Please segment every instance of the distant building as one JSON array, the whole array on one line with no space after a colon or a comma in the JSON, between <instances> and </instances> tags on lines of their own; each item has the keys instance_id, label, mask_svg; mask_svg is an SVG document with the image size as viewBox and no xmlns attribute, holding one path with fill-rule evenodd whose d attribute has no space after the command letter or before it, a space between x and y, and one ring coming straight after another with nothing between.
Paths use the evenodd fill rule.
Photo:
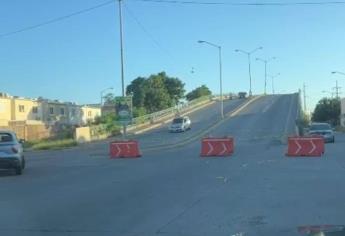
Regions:
<instances>
[{"instance_id":1,"label":"distant building","mask_svg":"<svg viewBox=\"0 0 345 236\"><path fill-rule=\"evenodd\" d=\"M94 121L96 117L101 115L101 107L94 105L78 105L74 103L55 100L50 100L42 98L34 99L11 96L0 92L0 126L8 126L9 121L26 121L26 123L43 123L49 125L61 124L72 125L76 125L80 126L88 123Z\"/></svg>"},{"instance_id":2,"label":"distant building","mask_svg":"<svg viewBox=\"0 0 345 236\"><path fill-rule=\"evenodd\" d=\"M340 120L341 126L345 127L345 98L344 98L342 99L341 100L341 116Z\"/></svg>"},{"instance_id":3,"label":"distant building","mask_svg":"<svg viewBox=\"0 0 345 236\"><path fill-rule=\"evenodd\" d=\"M6 94L0 93L0 126L8 126L8 121L12 119L12 100L10 96Z\"/></svg>"},{"instance_id":4,"label":"distant building","mask_svg":"<svg viewBox=\"0 0 345 236\"><path fill-rule=\"evenodd\" d=\"M97 116L98 117L101 116L101 110L100 106L90 105L85 105L81 107L82 115L82 123L84 124L88 124L86 123L91 122L95 120Z\"/></svg>"}]
</instances>

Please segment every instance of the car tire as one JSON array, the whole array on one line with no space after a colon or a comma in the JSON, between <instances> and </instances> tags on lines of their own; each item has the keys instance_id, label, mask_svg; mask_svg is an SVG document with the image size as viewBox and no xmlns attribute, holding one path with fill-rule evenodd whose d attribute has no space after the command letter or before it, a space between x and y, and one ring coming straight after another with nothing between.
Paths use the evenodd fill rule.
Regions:
<instances>
[{"instance_id":1,"label":"car tire","mask_svg":"<svg viewBox=\"0 0 345 236\"><path fill-rule=\"evenodd\" d=\"M18 165L15 169L16 176L17 175L22 175L23 170L23 166L22 165Z\"/></svg>"},{"instance_id":2,"label":"car tire","mask_svg":"<svg viewBox=\"0 0 345 236\"><path fill-rule=\"evenodd\" d=\"M22 162L22 169L25 169L26 164L24 156L23 155Z\"/></svg>"}]
</instances>

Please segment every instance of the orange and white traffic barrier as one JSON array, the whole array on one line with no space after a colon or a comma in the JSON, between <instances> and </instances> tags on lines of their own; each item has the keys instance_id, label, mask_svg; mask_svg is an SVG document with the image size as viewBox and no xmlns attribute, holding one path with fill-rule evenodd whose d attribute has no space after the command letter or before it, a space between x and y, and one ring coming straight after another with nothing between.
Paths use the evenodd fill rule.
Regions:
<instances>
[{"instance_id":1,"label":"orange and white traffic barrier","mask_svg":"<svg viewBox=\"0 0 345 236\"><path fill-rule=\"evenodd\" d=\"M110 143L110 158L132 158L141 157L141 152L140 154L139 146L138 142L133 140L128 140L130 141L114 141Z\"/></svg>"},{"instance_id":2,"label":"orange and white traffic barrier","mask_svg":"<svg viewBox=\"0 0 345 236\"><path fill-rule=\"evenodd\" d=\"M223 138L203 138L201 144L201 157L218 156L230 156L233 154L234 150L234 139L231 137L227 137Z\"/></svg>"},{"instance_id":3,"label":"orange and white traffic barrier","mask_svg":"<svg viewBox=\"0 0 345 236\"><path fill-rule=\"evenodd\" d=\"M289 137L288 140L288 149L286 155L289 156L293 157L304 156L321 156L324 154L325 150L324 140L323 137L317 136L312 136L308 137Z\"/></svg>"}]
</instances>

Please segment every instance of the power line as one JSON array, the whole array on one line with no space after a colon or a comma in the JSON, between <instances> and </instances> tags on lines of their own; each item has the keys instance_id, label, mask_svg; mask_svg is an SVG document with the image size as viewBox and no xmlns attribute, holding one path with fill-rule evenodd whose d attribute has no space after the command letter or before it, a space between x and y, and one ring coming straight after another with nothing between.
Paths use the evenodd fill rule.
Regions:
<instances>
[{"instance_id":1,"label":"power line","mask_svg":"<svg viewBox=\"0 0 345 236\"><path fill-rule=\"evenodd\" d=\"M126 10L133 19L142 30L152 41L157 47L165 53L172 59L173 59L173 57L168 50L163 47L153 36L146 28L138 19L134 14L128 7L125 3L124 5Z\"/></svg>"},{"instance_id":2,"label":"power line","mask_svg":"<svg viewBox=\"0 0 345 236\"><path fill-rule=\"evenodd\" d=\"M194 5L218 5L239 6L303 6L308 5L310 6L315 5L313 6L322 5L345 5L345 1L337 1L317 2L300 2L280 3L276 2L252 3L246 2L248 3L241 3L221 2L207 2L193 1L173 0L130 0L133 1L147 2L156 3L179 4Z\"/></svg>"},{"instance_id":3,"label":"power line","mask_svg":"<svg viewBox=\"0 0 345 236\"><path fill-rule=\"evenodd\" d=\"M114 3L114 0L112 0L84 9L80 10L76 12L66 15L55 18L52 19L44 22L29 26L13 31L1 34L0 33L0 38L9 36L20 33L32 30L51 24L68 19L72 17L86 13L105 6L110 4Z\"/></svg>"}]
</instances>

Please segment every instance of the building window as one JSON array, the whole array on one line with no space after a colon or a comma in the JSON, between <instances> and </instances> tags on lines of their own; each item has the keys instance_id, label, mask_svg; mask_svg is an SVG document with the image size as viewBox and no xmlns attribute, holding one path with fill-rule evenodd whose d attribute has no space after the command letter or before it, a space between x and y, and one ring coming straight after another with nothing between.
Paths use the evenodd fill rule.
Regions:
<instances>
[{"instance_id":1,"label":"building window","mask_svg":"<svg viewBox=\"0 0 345 236\"><path fill-rule=\"evenodd\" d=\"M25 109L24 105L19 105L19 112L24 112L25 110Z\"/></svg>"},{"instance_id":2,"label":"building window","mask_svg":"<svg viewBox=\"0 0 345 236\"><path fill-rule=\"evenodd\" d=\"M90 111L88 111L88 116L91 117L92 116L92 112Z\"/></svg>"},{"instance_id":3,"label":"building window","mask_svg":"<svg viewBox=\"0 0 345 236\"><path fill-rule=\"evenodd\" d=\"M49 108L49 113L52 114L54 114L54 108L52 107Z\"/></svg>"},{"instance_id":4,"label":"building window","mask_svg":"<svg viewBox=\"0 0 345 236\"><path fill-rule=\"evenodd\" d=\"M72 112L72 116L75 116L75 112L76 114L75 109L72 109L71 114Z\"/></svg>"},{"instance_id":5,"label":"building window","mask_svg":"<svg viewBox=\"0 0 345 236\"><path fill-rule=\"evenodd\" d=\"M65 114L65 112L64 108L60 108L60 114L63 115Z\"/></svg>"},{"instance_id":6,"label":"building window","mask_svg":"<svg viewBox=\"0 0 345 236\"><path fill-rule=\"evenodd\" d=\"M38 112L38 106L37 108L36 106L32 108L32 113L37 114Z\"/></svg>"}]
</instances>

